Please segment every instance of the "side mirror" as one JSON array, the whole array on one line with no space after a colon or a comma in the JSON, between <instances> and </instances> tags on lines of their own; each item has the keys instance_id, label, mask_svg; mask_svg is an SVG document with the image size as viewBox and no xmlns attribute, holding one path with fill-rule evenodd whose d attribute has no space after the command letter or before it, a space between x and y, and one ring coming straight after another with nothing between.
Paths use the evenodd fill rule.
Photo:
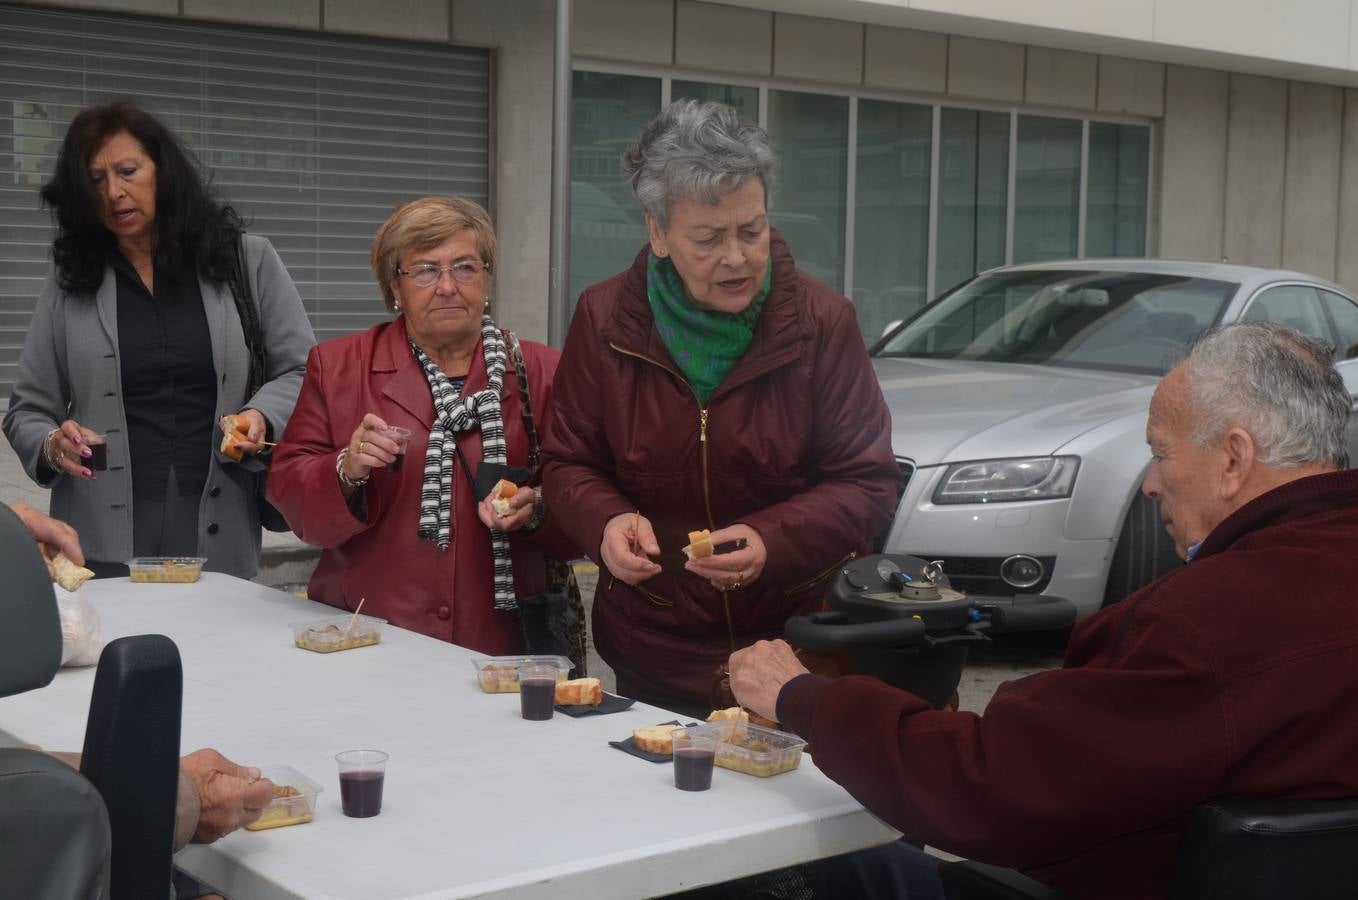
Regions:
<instances>
[{"instance_id":1,"label":"side mirror","mask_svg":"<svg viewBox=\"0 0 1358 900\"><path fill-rule=\"evenodd\" d=\"M900 326L904 320L900 319L895 319L886 324L883 329L879 338L883 338Z\"/></svg>"}]
</instances>

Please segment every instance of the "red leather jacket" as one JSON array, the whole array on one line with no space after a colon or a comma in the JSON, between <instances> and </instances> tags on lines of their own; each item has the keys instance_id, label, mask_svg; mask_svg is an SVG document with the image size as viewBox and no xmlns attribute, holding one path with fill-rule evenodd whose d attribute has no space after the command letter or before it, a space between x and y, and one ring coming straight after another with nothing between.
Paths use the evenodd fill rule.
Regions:
<instances>
[{"instance_id":1,"label":"red leather jacket","mask_svg":"<svg viewBox=\"0 0 1358 900\"><path fill-rule=\"evenodd\" d=\"M460 465L452 480L452 543L446 552L416 534L425 453L434 413L428 382L409 348L403 319L321 344L312 349L296 408L275 454L268 479L268 494L303 541L324 548L309 585L310 598L351 611L365 597L363 612L388 619L392 624L489 654L519 653L515 616L494 610L490 534L476 515L474 498ZM345 502L335 473L336 458L368 411L413 433L400 471L376 470L363 492L366 516L356 515ZM579 555L550 518L535 534L514 533L510 539L516 592L523 597L546 588L544 551L561 560ZM523 341L534 418L540 431L552 421L553 376L560 354L544 345ZM509 464L528 465L529 443L523 427L517 379L512 364L508 365L501 397ZM482 458L480 430L459 433L457 445L473 471ZM479 342L464 387L468 392L484 389L488 379Z\"/></svg>"},{"instance_id":2,"label":"red leather jacket","mask_svg":"<svg viewBox=\"0 0 1358 900\"><path fill-rule=\"evenodd\" d=\"M646 250L629 270L584 292L574 315L556 382L556 414L544 442L545 494L560 523L597 562L603 526L612 516L639 511L654 524L664 571L632 588L602 570L593 608L594 641L601 655L644 695L706 704L717 667L736 648L780 634L788 617L822 607L824 583L842 560L866 549L895 512L901 476L890 446L890 419L849 302L798 270L781 236L772 236L773 281L748 351L702 407L658 335L645 294ZM762 577L746 588L724 594L683 568L687 531L718 528L739 522L758 530L769 555Z\"/></svg>"}]
</instances>

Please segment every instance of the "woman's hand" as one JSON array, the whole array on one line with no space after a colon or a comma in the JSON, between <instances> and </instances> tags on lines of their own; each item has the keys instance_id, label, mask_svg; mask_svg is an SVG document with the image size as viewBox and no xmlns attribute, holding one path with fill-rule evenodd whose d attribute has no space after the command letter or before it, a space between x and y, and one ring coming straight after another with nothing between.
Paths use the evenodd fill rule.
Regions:
<instances>
[{"instance_id":1,"label":"woman's hand","mask_svg":"<svg viewBox=\"0 0 1358 900\"><path fill-rule=\"evenodd\" d=\"M238 440L235 444L236 448L246 453L256 453L263 449L262 444L267 434L267 424L263 415L259 410L252 408L247 408L236 415L248 420L251 424L243 440Z\"/></svg>"},{"instance_id":2,"label":"woman's hand","mask_svg":"<svg viewBox=\"0 0 1358 900\"><path fill-rule=\"evenodd\" d=\"M706 579L718 590L737 590L748 586L761 576L767 559L767 551L759 532L747 525L738 523L729 527L712 532L710 537L714 545L737 540L743 538L747 542L744 548L726 553L718 553L688 561L685 567L691 572Z\"/></svg>"},{"instance_id":3,"label":"woman's hand","mask_svg":"<svg viewBox=\"0 0 1358 900\"><path fill-rule=\"evenodd\" d=\"M388 424L375 414L368 413L352 434L348 445L348 453L342 467L345 476L355 483L367 479L373 469L382 468L395 461L399 445L387 434Z\"/></svg>"},{"instance_id":4,"label":"woman's hand","mask_svg":"<svg viewBox=\"0 0 1358 900\"><path fill-rule=\"evenodd\" d=\"M513 532L527 525L532 518L538 489L529 487L522 487L508 501L513 510L509 516L500 516L493 508L492 501L495 496L494 489L477 505L477 514L482 523L489 529L505 532Z\"/></svg>"},{"instance_id":5,"label":"woman's hand","mask_svg":"<svg viewBox=\"0 0 1358 900\"><path fill-rule=\"evenodd\" d=\"M93 471L82 464L82 460L91 456L93 452L88 445L88 440L98 436L96 432L79 425L76 421L68 419L61 423L58 429L51 434L44 449L44 461L58 471L66 474L91 480L95 477Z\"/></svg>"},{"instance_id":6,"label":"woman's hand","mask_svg":"<svg viewBox=\"0 0 1358 900\"><path fill-rule=\"evenodd\" d=\"M77 565L83 566L85 561L77 533L69 524L45 515L29 504L20 502L8 505L11 509L40 544L50 547L63 554ZM48 565L50 570L51 564L49 560Z\"/></svg>"},{"instance_id":7,"label":"woman's hand","mask_svg":"<svg viewBox=\"0 0 1358 900\"><path fill-rule=\"evenodd\" d=\"M600 555L606 567L614 577L630 585L635 585L661 572L661 566L648 558L659 555L660 551L650 521L636 513L625 513L611 518L605 526L600 548Z\"/></svg>"}]
</instances>

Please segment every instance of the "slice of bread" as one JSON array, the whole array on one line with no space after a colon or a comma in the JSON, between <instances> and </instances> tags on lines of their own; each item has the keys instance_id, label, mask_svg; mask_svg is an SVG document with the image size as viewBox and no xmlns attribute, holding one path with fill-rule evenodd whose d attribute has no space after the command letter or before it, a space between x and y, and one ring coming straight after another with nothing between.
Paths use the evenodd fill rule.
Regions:
<instances>
[{"instance_id":1,"label":"slice of bread","mask_svg":"<svg viewBox=\"0 0 1358 900\"><path fill-rule=\"evenodd\" d=\"M52 570L55 581L60 587L69 592L74 592L95 575L93 571L77 565L63 554L59 552L51 561Z\"/></svg>"},{"instance_id":2,"label":"slice of bread","mask_svg":"<svg viewBox=\"0 0 1358 900\"><path fill-rule=\"evenodd\" d=\"M602 688L601 681L597 678L588 677L560 682L555 685L555 703L566 705L578 705L582 704L597 705L602 702Z\"/></svg>"},{"instance_id":3,"label":"slice of bread","mask_svg":"<svg viewBox=\"0 0 1358 900\"><path fill-rule=\"evenodd\" d=\"M673 753L673 743L671 732L676 729L674 725L657 725L634 730L633 739L637 748L646 752L668 755Z\"/></svg>"},{"instance_id":4,"label":"slice of bread","mask_svg":"<svg viewBox=\"0 0 1358 900\"><path fill-rule=\"evenodd\" d=\"M242 459L245 452L237 446L238 442L246 441L251 423L246 417L234 414L229 414L221 417L220 424L223 434L219 447L221 453L231 459L238 461Z\"/></svg>"},{"instance_id":5,"label":"slice of bread","mask_svg":"<svg viewBox=\"0 0 1358 900\"><path fill-rule=\"evenodd\" d=\"M498 516L505 517L510 516L515 509L509 501L518 491L518 486L508 480L500 479L492 490L492 508Z\"/></svg>"},{"instance_id":6,"label":"slice of bread","mask_svg":"<svg viewBox=\"0 0 1358 900\"><path fill-rule=\"evenodd\" d=\"M740 738L744 737L748 731L747 727L749 720L749 713L741 707L731 707L725 709L713 711L708 717L707 722L728 722L733 723L729 729L724 731L723 739Z\"/></svg>"},{"instance_id":7,"label":"slice of bread","mask_svg":"<svg viewBox=\"0 0 1358 900\"><path fill-rule=\"evenodd\" d=\"M688 533L690 543L683 548L683 552L691 560L712 555L715 550L708 529Z\"/></svg>"}]
</instances>

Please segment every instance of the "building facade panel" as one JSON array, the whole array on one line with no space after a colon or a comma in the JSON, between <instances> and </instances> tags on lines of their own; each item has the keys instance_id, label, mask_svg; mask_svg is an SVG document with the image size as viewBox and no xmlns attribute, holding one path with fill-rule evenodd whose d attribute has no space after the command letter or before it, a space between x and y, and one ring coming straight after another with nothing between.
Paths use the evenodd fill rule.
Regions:
<instances>
[{"instance_id":1,"label":"building facade panel","mask_svg":"<svg viewBox=\"0 0 1358 900\"><path fill-rule=\"evenodd\" d=\"M438 42L446 42L449 38L449 0L381 0L381 15L373 15L373 0L324 0L323 15L323 26L326 31L343 32Z\"/></svg>"},{"instance_id":2,"label":"building facade panel","mask_svg":"<svg viewBox=\"0 0 1358 900\"><path fill-rule=\"evenodd\" d=\"M693 0L678 0L675 15L675 64L682 67L760 76L766 76L772 71L773 13Z\"/></svg>"},{"instance_id":3,"label":"building facade panel","mask_svg":"<svg viewBox=\"0 0 1358 900\"><path fill-rule=\"evenodd\" d=\"M1283 229L1282 266L1333 279L1336 273L1336 236L1339 224L1340 170L1343 118L1343 89L1331 86L1291 82L1289 92Z\"/></svg>"},{"instance_id":4,"label":"building facade panel","mask_svg":"<svg viewBox=\"0 0 1358 900\"><path fill-rule=\"evenodd\" d=\"M1027 50L1025 69L1025 101L1031 105L1073 108L1083 110L1095 109L1096 103L1098 68L1098 57L1092 54L1030 46Z\"/></svg>"},{"instance_id":5,"label":"building facade panel","mask_svg":"<svg viewBox=\"0 0 1358 900\"><path fill-rule=\"evenodd\" d=\"M1170 65L1166 71L1165 112L1161 132L1159 215L1160 257L1215 260L1221 259L1225 208L1225 183L1230 79L1224 72Z\"/></svg>"},{"instance_id":6,"label":"building facade panel","mask_svg":"<svg viewBox=\"0 0 1358 900\"><path fill-rule=\"evenodd\" d=\"M1025 45L953 36L949 40L947 91L950 95L999 101L1018 102L1023 100L1025 53Z\"/></svg>"},{"instance_id":7,"label":"building facade panel","mask_svg":"<svg viewBox=\"0 0 1358 900\"><path fill-rule=\"evenodd\" d=\"M1102 112L1117 113L1159 118L1165 115L1165 67L1163 63L1109 56L1100 56L1099 61L1097 109Z\"/></svg>"},{"instance_id":8,"label":"building facade panel","mask_svg":"<svg viewBox=\"0 0 1358 900\"><path fill-rule=\"evenodd\" d=\"M674 43L674 0L578 0L574 3L573 32L572 41L575 54L582 56L664 65L672 64ZM501 16L506 15L498 3L486 3L486 13Z\"/></svg>"},{"instance_id":9,"label":"building facade panel","mask_svg":"<svg viewBox=\"0 0 1358 900\"><path fill-rule=\"evenodd\" d=\"M1339 205L1336 244L1336 280L1351 289L1358 290L1358 252L1353 251L1358 245L1358 89L1344 89L1344 106L1342 117L1341 165L1338 191Z\"/></svg>"},{"instance_id":10,"label":"building facade panel","mask_svg":"<svg viewBox=\"0 0 1358 900\"><path fill-rule=\"evenodd\" d=\"M1230 262L1268 267L1279 266L1282 261L1282 226L1287 128L1288 84L1283 80L1236 74L1231 76L1230 87L1225 219L1223 254Z\"/></svg>"},{"instance_id":11,"label":"building facade panel","mask_svg":"<svg viewBox=\"0 0 1358 900\"><path fill-rule=\"evenodd\" d=\"M229 3L224 3L219 0L182 0L182 15L191 18L313 30L320 29L320 0L233 0Z\"/></svg>"},{"instance_id":12,"label":"building facade panel","mask_svg":"<svg viewBox=\"0 0 1358 900\"><path fill-rule=\"evenodd\" d=\"M948 37L943 34L868 24L865 36L864 85L871 87L942 94L946 91L947 77Z\"/></svg>"},{"instance_id":13,"label":"building facade panel","mask_svg":"<svg viewBox=\"0 0 1358 900\"><path fill-rule=\"evenodd\" d=\"M821 81L832 84L861 84L863 77L863 53L864 25L857 23L777 13L774 22L773 70L775 76L799 80Z\"/></svg>"}]
</instances>

